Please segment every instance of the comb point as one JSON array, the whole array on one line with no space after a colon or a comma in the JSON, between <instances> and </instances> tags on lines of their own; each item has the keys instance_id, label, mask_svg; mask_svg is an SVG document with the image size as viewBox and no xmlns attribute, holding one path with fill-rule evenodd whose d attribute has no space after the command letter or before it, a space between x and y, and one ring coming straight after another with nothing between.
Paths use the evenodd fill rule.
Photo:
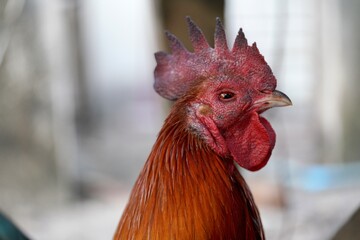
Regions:
<instances>
[{"instance_id":1,"label":"comb point","mask_svg":"<svg viewBox=\"0 0 360 240\"><path fill-rule=\"evenodd\" d=\"M215 49L218 51L224 51L228 50L227 42L226 38L226 34L225 33L224 28L221 21L219 17L217 17L216 20L215 37L214 41L215 43Z\"/></svg>"},{"instance_id":2,"label":"comb point","mask_svg":"<svg viewBox=\"0 0 360 240\"><path fill-rule=\"evenodd\" d=\"M252 49L257 53L260 54L259 50L255 41L252 45Z\"/></svg>"},{"instance_id":3,"label":"comb point","mask_svg":"<svg viewBox=\"0 0 360 240\"><path fill-rule=\"evenodd\" d=\"M238 35L236 37L233 48L233 51L238 51L242 49L243 49L248 46L247 40L244 33L242 28L240 28L239 32L238 30Z\"/></svg>"},{"instance_id":4,"label":"comb point","mask_svg":"<svg viewBox=\"0 0 360 240\"><path fill-rule=\"evenodd\" d=\"M167 58L168 54L162 51L158 51L160 52L157 52L154 54L156 61L158 64L162 64L165 63L165 59Z\"/></svg>"},{"instance_id":5,"label":"comb point","mask_svg":"<svg viewBox=\"0 0 360 240\"><path fill-rule=\"evenodd\" d=\"M180 40L174 35L168 31L165 31L165 34L170 44L170 48L173 53L178 53L178 54L182 52L186 52L187 51L186 49Z\"/></svg>"},{"instance_id":6,"label":"comb point","mask_svg":"<svg viewBox=\"0 0 360 240\"><path fill-rule=\"evenodd\" d=\"M210 47L202 31L201 30L189 16L186 17L186 18L188 25L190 40L193 46L195 52L197 52L210 48Z\"/></svg>"}]
</instances>

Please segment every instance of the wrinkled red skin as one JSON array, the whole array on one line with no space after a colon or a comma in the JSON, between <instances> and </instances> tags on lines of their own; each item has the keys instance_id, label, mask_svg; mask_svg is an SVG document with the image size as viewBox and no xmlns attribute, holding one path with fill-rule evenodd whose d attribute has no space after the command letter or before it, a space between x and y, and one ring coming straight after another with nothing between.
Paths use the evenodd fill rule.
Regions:
<instances>
[{"instance_id":1,"label":"wrinkled red skin","mask_svg":"<svg viewBox=\"0 0 360 240\"><path fill-rule=\"evenodd\" d=\"M226 157L230 155L237 164L246 169L252 171L256 171L265 166L269 159L276 140L276 135L269 122L264 118L260 116L255 112L254 112L251 117L240 122L228 129L224 130L220 134L219 130L213 122L205 117L200 117L202 122L205 125L198 125L197 128L193 127L207 144L216 152L221 156Z\"/></svg>"},{"instance_id":2,"label":"wrinkled red skin","mask_svg":"<svg viewBox=\"0 0 360 240\"><path fill-rule=\"evenodd\" d=\"M275 133L268 121L264 117L259 117L257 113L253 113L248 121L244 121L236 125L236 129L232 130L228 130L225 134L225 138L230 152L236 162L242 167L251 171L256 171L260 169L266 165L270 157L273 148L275 144Z\"/></svg>"},{"instance_id":3,"label":"wrinkled red skin","mask_svg":"<svg viewBox=\"0 0 360 240\"><path fill-rule=\"evenodd\" d=\"M255 171L260 169L266 165L273 149L275 144L275 133L269 122L258 114L257 109L253 107L253 102L261 98L266 94L259 90L249 88L249 83L244 80L238 80L224 77L222 80L205 80L191 90L196 97L190 102L188 124L215 152L224 157L230 157L242 167L251 171ZM219 94L225 92L231 92L235 95L232 99L224 101L219 98ZM269 91L276 86L270 86Z\"/></svg>"},{"instance_id":4,"label":"wrinkled red skin","mask_svg":"<svg viewBox=\"0 0 360 240\"><path fill-rule=\"evenodd\" d=\"M158 52L155 55L157 63L154 73L155 80L154 85L154 89L162 96L170 100L176 100L188 92L190 88L196 81L215 77L219 79L223 76L231 76L235 79L246 79L250 86L254 86L259 90L271 88L276 84L276 80L272 73L271 69L266 62L264 58L260 53L255 43L249 46L241 28L235 40L232 49L228 48L224 29L219 19L217 19L215 34L215 44L214 48L210 47L200 29L188 17L189 32L190 38L195 52L189 52L175 36L167 32L167 37L169 41L172 53Z\"/></svg>"}]
</instances>

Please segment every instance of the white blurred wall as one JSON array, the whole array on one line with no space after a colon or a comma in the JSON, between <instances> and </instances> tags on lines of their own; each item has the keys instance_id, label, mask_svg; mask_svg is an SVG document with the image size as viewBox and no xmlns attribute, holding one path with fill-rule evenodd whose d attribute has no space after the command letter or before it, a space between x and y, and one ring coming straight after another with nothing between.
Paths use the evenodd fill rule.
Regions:
<instances>
[{"instance_id":1,"label":"white blurred wall","mask_svg":"<svg viewBox=\"0 0 360 240\"><path fill-rule=\"evenodd\" d=\"M91 0L82 0L79 5L82 41L84 48L83 58L90 103L96 119L95 131L82 142L82 162L85 169L84 173L91 176L98 175L106 176L111 175L126 181L133 182L146 159L156 135L160 128L164 117L162 113L161 100L153 90L153 70L155 66L154 52L160 50L159 41L158 19L156 13L156 1L142 0L129 1L107 0L103 1Z\"/></svg>"},{"instance_id":2,"label":"white blurred wall","mask_svg":"<svg viewBox=\"0 0 360 240\"><path fill-rule=\"evenodd\" d=\"M96 91L101 90L110 90L114 88L134 86L152 86L152 73L154 65L153 54L158 48L157 33L157 26L154 1L142 0L137 0L129 2L122 0L106 0L102 1L92 0L83 0L81 4L82 8L81 10L86 53L87 76Z\"/></svg>"}]
</instances>

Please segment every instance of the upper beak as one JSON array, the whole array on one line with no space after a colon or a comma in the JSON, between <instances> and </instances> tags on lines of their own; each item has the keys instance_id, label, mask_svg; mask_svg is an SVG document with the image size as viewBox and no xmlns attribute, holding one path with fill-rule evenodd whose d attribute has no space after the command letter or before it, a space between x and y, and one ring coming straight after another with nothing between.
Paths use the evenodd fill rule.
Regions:
<instances>
[{"instance_id":1,"label":"upper beak","mask_svg":"<svg viewBox=\"0 0 360 240\"><path fill-rule=\"evenodd\" d=\"M254 102L254 106L256 106L258 111L262 112L270 108L277 107L281 107L293 105L289 97L285 94L280 91L276 90L274 90L274 91L259 99Z\"/></svg>"}]
</instances>

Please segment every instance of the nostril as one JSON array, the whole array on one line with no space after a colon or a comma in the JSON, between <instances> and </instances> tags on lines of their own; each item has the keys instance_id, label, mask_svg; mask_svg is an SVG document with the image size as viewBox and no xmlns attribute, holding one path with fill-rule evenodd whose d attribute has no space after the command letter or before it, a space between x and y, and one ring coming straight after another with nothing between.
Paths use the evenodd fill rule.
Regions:
<instances>
[{"instance_id":1,"label":"nostril","mask_svg":"<svg viewBox=\"0 0 360 240\"><path fill-rule=\"evenodd\" d=\"M270 94L273 92L271 90L266 89L259 91L264 94Z\"/></svg>"}]
</instances>

